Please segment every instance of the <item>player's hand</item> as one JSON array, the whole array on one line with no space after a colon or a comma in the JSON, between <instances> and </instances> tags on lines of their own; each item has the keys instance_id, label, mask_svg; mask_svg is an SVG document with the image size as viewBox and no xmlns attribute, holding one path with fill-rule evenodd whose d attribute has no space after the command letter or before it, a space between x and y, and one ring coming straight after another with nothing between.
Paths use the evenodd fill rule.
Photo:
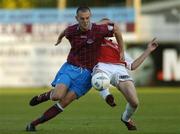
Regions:
<instances>
[{"instance_id":1,"label":"player's hand","mask_svg":"<svg viewBox=\"0 0 180 134\"><path fill-rule=\"evenodd\" d=\"M152 41L148 43L148 48L150 51L154 51L158 46L157 39L155 38L154 37Z\"/></svg>"},{"instance_id":2,"label":"player's hand","mask_svg":"<svg viewBox=\"0 0 180 134\"><path fill-rule=\"evenodd\" d=\"M57 46L60 42L61 44L61 40L58 40L54 45Z\"/></svg>"},{"instance_id":3,"label":"player's hand","mask_svg":"<svg viewBox=\"0 0 180 134\"><path fill-rule=\"evenodd\" d=\"M120 56L120 60L122 61L126 61L125 60L124 52L121 52Z\"/></svg>"},{"instance_id":4,"label":"player's hand","mask_svg":"<svg viewBox=\"0 0 180 134\"><path fill-rule=\"evenodd\" d=\"M53 45L57 46L59 43L58 42Z\"/></svg>"}]
</instances>

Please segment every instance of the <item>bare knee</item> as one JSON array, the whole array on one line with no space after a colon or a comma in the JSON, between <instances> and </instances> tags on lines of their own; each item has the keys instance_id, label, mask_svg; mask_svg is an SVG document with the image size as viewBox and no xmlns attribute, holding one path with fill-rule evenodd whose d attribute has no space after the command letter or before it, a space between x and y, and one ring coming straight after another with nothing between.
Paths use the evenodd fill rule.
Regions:
<instances>
[{"instance_id":1,"label":"bare knee","mask_svg":"<svg viewBox=\"0 0 180 134\"><path fill-rule=\"evenodd\" d=\"M55 101L60 100L61 100L62 96L62 95L55 93L54 92L51 96L51 100Z\"/></svg>"},{"instance_id":2,"label":"bare knee","mask_svg":"<svg viewBox=\"0 0 180 134\"><path fill-rule=\"evenodd\" d=\"M52 92L50 98L51 96L51 100L55 101L60 100L65 96L67 91L67 87L65 85L61 84L59 84L59 86L58 84Z\"/></svg>"},{"instance_id":3,"label":"bare knee","mask_svg":"<svg viewBox=\"0 0 180 134\"><path fill-rule=\"evenodd\" d=\"M130 104L132 107L136 109L139 105L139 101L137 100L130 103Z\"/></svg>"}]
</instances>

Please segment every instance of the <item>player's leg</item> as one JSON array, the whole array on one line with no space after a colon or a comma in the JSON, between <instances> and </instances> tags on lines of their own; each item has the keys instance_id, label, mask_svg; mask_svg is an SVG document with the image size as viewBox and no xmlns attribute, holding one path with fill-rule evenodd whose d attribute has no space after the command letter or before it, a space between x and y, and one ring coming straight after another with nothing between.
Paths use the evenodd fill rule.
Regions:
<instances>
[{"instance_id":1,"label":"player's leg","mask_svg":"<svg viewBox=\"0 0 180 134\"><path fill-rule=\"evenodd\" d=\"M30 123L34 128L39 124L40 124L53 118L61 112L62 112L65 107L67 106L74 100L81 97L81 96L85 94L90 90L91 86L91 72L90 70L74 67L70 68L69 68L71 72L67 72L69 73L69 75L65 75L65 74L60 77L56 83L62 83L60 84L56 84L56 86L52 93L51 98L52 96L52 100L59 100L59 103L56 104L50 108L39 118ZM61 84L64 83L66 84ZM28 129L27 130L28 132Z\"/></svg>"},{"instance_id":2,"label":"player's leg","mask_svg":"<svg viewBox=\"0 0 180 134\"><path fill-rule=\"evenodd\" d=\"M113 96L110 92L108 87L107 89L102 89L104 90L99 91L100 96L106 101L106 103L112 107L116 106L116 104ZM110 78L110 72L108 73L109 68L108 64L103 63L99 63L93 68L93 72L92 75L96 75L94 74L101 72L105 72Z\"/></svg>"},{"instance_id":3,"label":"player's leg","mask_svg":"<svg viewBox=\"0 0 180 134\"><path fill-rule=\"evenodd\" d=\"M56 101L64 97L67 91L67 89L66 85L62 84L57 84L55 88L49 91L39 95L40 96L35 96L30 100L29 104L32 106L34 106L46 101L51 100Z\"/></svg>"},{"instance_id":4,"label":"player's leg","mask_svg":"<svg viewBox=\"0 0 180 134\"><path fill-rule=\"evenodd\" d=\"M33 121L28 125L27 124L26 131L36 131L36 126L45 122L55 117L62 112L63 112L64 108L66 107L73 101L77 98L77 96L74 92L70 91L62 98L61 97L61 101L58 102L54 105L48 109L43 113L41 117L38 118Z\"/></svg>"},{"instance_id":5,"label":"player's leg","mask_svg":"<svg viewBox=\"0 0 180 134\"><path fill-rule=\"evenodd\" d=\"M68 72L65 70L68 70L69 66L67 63L65 63L58 72L55 77L55 78L51 84L55 88L49 91L44 93L37 96L35 96L30 100L29 104L32 106L38 105L39 104L48 100L51 100L56 101L63 97L67 91L67 87L69 87L71 80L69 77ZM61 90L58 89L63 89ZM63 84L60 84L61 83Z\"/></svg>"},{"instance_id":6,"label":"player's leg","mask_svg":"<svg viewBox=\"0 0 180 134\"><path fill-rule=\"evenodd\" d=\"M91 71L89 70L76 67L77 66L70 65L67 70L69 70L63 75L62 75L54 82L56 86L54 91L52 94L52 99L57 100L55 99L59 99L61 101L50 108L39 118L35 120L28 125L26 129L28 131L35 131L35 127L39 124L40 124L53 118L57 115L62 112L64 108L68 105L75 99L80 97L88 92L91 87ZM63 84L64 82L64 86Z\"/></svg>"},{"instance_id":7,"label":"player's leg","mask_svg":"<svg viewBox=\"0 0 180 134\"><path fill-rule=\"evenodd\" d=\"M101 95L103 99L106 99L107 96L110 95L109 88L105 89L104 89L100 91L99 90L100 97Z\"/></svg>"},{"instance_id":8,"label":"player's leg","mask_svg":"<svg viewBox=\"0 0 180 134\"><path fill-rule=\"evenodd\" d=\"M127 126L128 130L136 130L136 127L134 123L133 123L131 118L133 114L137 108L139 102L138 99L135 87L132 79L129 75L125 67L120 65L118 69L117 67L117 72L112 76L111 80L111 84L118 88L122 93L126 99L128 103L124 112L121 119L126 126Z\"/></svg>"},{"instance_id":9,"label":"player's leg","mask_svg":"<svg viewBox=\"0 0 180 134\"><path fill-rule=\"evenodd\" d=\"M125 124L128 128L130 130L136 130L136 127L131 118L134 113L135 112L137 108L139 103L135 87L133 82L131 81L122 81L124 82L119 82L118 87L118 88L122 93L126 99L128 103L127 104L124 112L121 118L121 119Z\"/></svg>"},{"instance_id":10,"label":"player's leg","mask_svg":"<svg viewBox=\"0 0 180 134\"><path fill-rule=\"evenodd\" d=\"M116 106L116 105L113 95L109 92L109 88L105 89L104 89L100 91L99 92L101 97L102 95L102 97L106 102L106 103L112 107Z\"/></svg>"}]
</instances>

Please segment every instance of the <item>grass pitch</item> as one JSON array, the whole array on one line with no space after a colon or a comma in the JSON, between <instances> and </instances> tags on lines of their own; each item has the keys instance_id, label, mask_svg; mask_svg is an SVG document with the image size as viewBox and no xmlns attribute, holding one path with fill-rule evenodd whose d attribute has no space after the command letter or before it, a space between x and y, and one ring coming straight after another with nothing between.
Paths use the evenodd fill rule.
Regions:
<instances>
[{"instance_id":1,"label":"grass pitch","mask_svg":"<svg viewBox=\"0 0 180 134\"><path fill-rule=\"evenodd\" d=\"M140 101L140 106L137 112L133 117L136 122L139 131L133 132L129 132L124 125L120 121L120 117L125 107L126 103L123 96L116 90L112 89L111 91L114 96L116 100L117 106L114 108L109 107L98 94L98 91L92 90L87 94L67 107L64 112L52 120L37 127L37 134L127 134L131 133L138 134L180 134L180 88L137 88L138 93ZM34 107L30 107L28 103L32 96L36 95L43 92L48 90L36 89L0 89L0 134L25 134L30 133L25 131L26 125L32 120L39 116L48 108L54 103L50 101Z\"/></svg>"}]
</instances>

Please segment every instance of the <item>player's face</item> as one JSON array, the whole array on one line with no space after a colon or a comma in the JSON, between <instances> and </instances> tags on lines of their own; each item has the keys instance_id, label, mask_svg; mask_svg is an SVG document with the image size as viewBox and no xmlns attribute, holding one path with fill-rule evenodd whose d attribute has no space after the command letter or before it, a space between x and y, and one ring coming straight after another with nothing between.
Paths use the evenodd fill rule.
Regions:
<instances>
[{"instance_id":1,"label":"player's face","mask_svg":"<svg viewBox=\"0 0 180 134\"><path fill-rule=\"evenodd\" d=\"M88 10L84 12L80 11L78 13L76 17L77 20L79 24L81 30L86 31L88 30L90 25L90 20L91 14Z\"/></svg>"}]
</instances>

